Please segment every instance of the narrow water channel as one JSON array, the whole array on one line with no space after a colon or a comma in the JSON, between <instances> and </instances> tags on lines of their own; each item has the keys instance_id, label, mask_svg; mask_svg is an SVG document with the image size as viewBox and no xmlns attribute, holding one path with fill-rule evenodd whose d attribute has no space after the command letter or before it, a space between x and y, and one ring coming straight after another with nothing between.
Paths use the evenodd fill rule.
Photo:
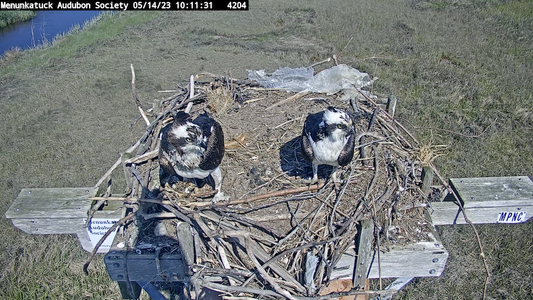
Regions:
<instances>
[{"instance_id":1,"label":"narrow water channel","mask_svg":"<svg viewBox=\"0 0 533 300\"><path fill-rule=\"evenodd\" d=\"M3 55L6 51L16 47L22 49L26 49L40 45L47 41L51 42L55 36L64 32L68 32L71 28L77 24L83 27L84 23L95 17L103 11L37 11L37 15L33 19L23 22L15 24L6 28L0 29L0 55Z\"/></svg>"}]
</instances>

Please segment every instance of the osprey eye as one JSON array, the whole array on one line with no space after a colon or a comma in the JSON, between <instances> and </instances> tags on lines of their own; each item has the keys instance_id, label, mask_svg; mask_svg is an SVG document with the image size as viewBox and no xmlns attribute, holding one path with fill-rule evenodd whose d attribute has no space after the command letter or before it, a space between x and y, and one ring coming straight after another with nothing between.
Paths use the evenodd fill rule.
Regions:
<instances>
[{"instance_id":1,"label":"osprey eye","mask_svg":"<svg viewBox=\"0 0 533 300\"><path fill-rule=\"evenodd\" d=\"M188 143L191 143L192 141L192 139L188 137L185 139Z\"/></svg>"},{"instance_id":2,"label":"osprey eye","mask_svg":"<svg viewBox=\"0 0 533 300\"><path fill-rule=\"evenodd\" d=\"M343 127L343 125L341 124L337 124L337 128L342 129Z\"/></svg>"}]
</instances>

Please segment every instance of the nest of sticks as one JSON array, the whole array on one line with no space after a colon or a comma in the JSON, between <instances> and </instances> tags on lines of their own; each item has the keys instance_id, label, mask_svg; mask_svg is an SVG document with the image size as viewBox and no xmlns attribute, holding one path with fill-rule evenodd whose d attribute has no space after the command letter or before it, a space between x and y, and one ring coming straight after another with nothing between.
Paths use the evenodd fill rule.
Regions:
<instances>
[{"instance_id":1,"label":"nest of sticks","mask_svg":"<svg viewBox=\"0 0 533 300\"><path fill-rule=\"evenodd\" d=\"M145 113L136 96L134 74L132 66L134 98L147 125L146 134L121 156L128 187L124 200L124 217L132 209L137 222L120 222L122 235L132 227L139 229L134 238L127 239L131 244L125 246L138 251L160 249L161 253L192 250L192 257L187 257L191 286L198 288L204 287L221 292L228 300L233 295L267 298L319 297L342 254L354 245L359 222L365 218L373 221L375 234L373 246L385 253L392 246L430 240L432 227L425 214L429 202L441 197L441 190L434 188L422 190L422 168L436 155L427 147L421 147L416 140L392 115L394 108L384 106L387 99L362 90L346 101L343 94L331 95L289 92L261 88L254 82L209 74L198 75L193 86L180 88L173 96L155 102L153 108ZM162 127L172 120L172 111L186 109L194 116L207 110L222 126L225 136L226 153L221 165L223 176L222 190L232 198L229 203L211 203L214 192L209 185L192 190L188 184L180 182L172 186L159 186L157 153L159 145L158 136ZM300 151L300 137L306 114L321 111L330 105L343 108L352 115L356 128L356 151L351 164L338 171L342 184L334 184L329 178L332 169L324 164L319 167L319 184L306 185L302 179L312 177L311 165L302 158ZM189 224L193 245L180 245L178 229L182 223ZM357 294L357 286L347 294Z\"/></svg>"}]
</instances>

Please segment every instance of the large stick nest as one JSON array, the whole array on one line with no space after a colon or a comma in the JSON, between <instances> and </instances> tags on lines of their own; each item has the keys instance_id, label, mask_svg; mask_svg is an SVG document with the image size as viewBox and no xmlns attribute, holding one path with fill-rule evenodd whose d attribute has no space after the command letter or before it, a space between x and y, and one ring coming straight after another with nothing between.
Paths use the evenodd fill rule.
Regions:
<instances>
[{"instance_id":1,"label":"large stick nest","mask_svg":"<svg viewBox=\"0 0 533 300\"><path fill-rule=\"evenodd\" d=\"M138 200L133 205L140 229L132 249L147 249L151 245L168 252L183 250L176 238L176 223L189 222L195 240L194 247L195 257L190 268L193 284L232 294L260 295L264 298L302 296L316 296L327 281L340 257L348 248L353 247L359 220L372 219L375 226L375 236L379 236L380 250L386 252L392 246L430 240L431 225L424 214L428 202L440 194L435 188L428 196L423 193L421 176L423 163L432 160L427 147L421 151L419 144L404 127L391 117L382 104L386 99L364 90L347 100L339 99L344 95L299 94L261 88L249 81L205 74L196 79L195 97L190 98L188 88L183 88L171 97L157 102L150 114L154 118L140 142L136 156L145 154L146 159L126 162L125 166L131 170L127 198ZM171 121L173 111L184 109L190 102L194 103L190 112L194 117L206 110L221 124L225 135L226 153L221 165L223 176L222 192L231 197L230 203L211 204L212 189L208 184L191 192L187 183L180 182L172 186L159 187L157 153L159 132L164 125ZM320 184L306 185L302 179L312 177L311 164L303 159L300 152L300 136L306 115L323 110L330 105L344 109L352 115L356 129L356 151L352 163L338 172L343 183L336 185L328 178L333 168L323 165L319 167ZM307 255L317 256L318 265L312 279L316 289L304 278Z\"/></svg>"}]
</instances>

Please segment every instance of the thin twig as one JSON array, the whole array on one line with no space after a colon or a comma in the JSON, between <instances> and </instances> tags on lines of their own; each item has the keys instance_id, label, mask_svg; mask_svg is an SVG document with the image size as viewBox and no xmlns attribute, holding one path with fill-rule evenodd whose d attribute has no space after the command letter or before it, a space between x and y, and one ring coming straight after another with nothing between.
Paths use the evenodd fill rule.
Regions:
<instances>
[{"instance_id":1,"label":"thin twig","mask_svg":"<svg viewBox=\"0 0 533 300\"><path fill-rule=\"evenodd\" d=\"M381 261L380 252L381 254L380 247L380 246L379 225L376 216L376 208L374 199L373 198L372 204L373 214L373 218L375 234L377 249L378 269L379 281L379 285L381 291L382 289L382 276ZM380 298L381 300L381 295Z\"/></svg>"},{"instance_id":2,"label":"thin twig","mask_svg":"<svg viewBox=\"0 0 533 300\"><path fill-rule=\"evenodd\" d=\"M115 201L134 202L132 203L143 202L161 204L172 205L171 201L164 200L150 199L146 199L134 197L121 197L112 196L108 197L90 197L87 199L92 200L96 200L96 201L100 200Z\"/></svg>"},{"instance_id":3,"label":"thin twig","mask_svg":"<svg viewBox=\"0 0 533 300\"><path fill-rule=\"evenodd\" d=\"M350 167L350 173L341 191L337 197L336 201L334 205L331 213L329 222L330 230L334 238L336 235L333 226L333 222L337 207L339 204L343 196L350 181L349 179L350 179L353 174L354 170L353 164L351 164Z\"/></svg>"},{"instance_id":4,"label":"thin twig","mask_svg":"<svg viewBox=\"0 0 533 300\"><path fill-rule=\"evenodd\" d=\"M131 158L123 162L126 164L138 164L157 158L159 150L157 149L148 152L142 155Z\"/></svg>"},{"instance_id":5,"label":"thin twig","mask_svg":"<svg viewBox=\"0 0 533 300\"><path fill-rule=\"evenodd\" d=\"M280 124L273 128L276 129L282 127L285 125L295 121L299 121L303 120L304 115L300 116L302 117L292 119Z\"/></svg>"},{"instance_id":6,"label":"thin twig","mask_svg":"<svg viewBox=\"0 0 533 300\"><path fill-rule=\"evenodd\" d=\"M278 254L267 261L263 264L263 267L267 267L271 263L275 262L284 255L297 251L313 247L315 247L323 245L330 243L339 239L341 237L336 237L320 242L312 242L290 249L288 249Z\"/></svg>"},{"instance_id":7,"label":"thin twig","mask_svg":"<svg viewBox=\"0 0 533 300\"><path fill-rule=\"evenodd\" d=\"M337 54L335 55L337 59L338 58L339 58L343 52L347 49L348 45L350 44L354 37L352 36L341 51Z\"/></svg>"},{"instance_id":8,"label":"thin twig","mask_svg":"<svg viewBox=\"0 0 533 300\"><path fill-rule=\"evenodd\" d=\"M95 212L100 209L100 207L107 201L105 200L98 200L91 208L88 213L86 224L89 224ZM108 181L106 190L102 196L104 198L111 194L111 185L112 181L110 178Z\"/></svg>"},{"instance_id":9,"label":"thin twig","mask_svg":"<svg viewBox=\"0 0 533 300\"><path fill-rule=\"evenodd\" d=\"M278 106L294 100L296 100L310 93L311 92L307 89L304 90L299 92L283 100L277 102L266 108L266 110L270 110Z\"/></svg>"},{"instance_id":10,"label":"thin twig","mask_svg":"<svg viewBox=\"0 0 533 300\"><path fill-rule=\"evenodd\" d=\"M204 278L199 278L195 280L194 279L193 283L203 287L217 291L225 292L229 292L248 293L264 296L269 296L279 297L283 296L274 291L263 289L258 289L239 286L229 286L209 281Z\"/></svg>"},{"instance_id":11,"label":"thin twig","mask_svg":"<svg viewBox=\"0 0 533 300\"><path fill-rule=\"evenodd\" d=\"M136 92L135 83L135 73L134 69L133 64L130 64L131 71L132 77L131 83L132 89L132 93L138 109L141 115L147 126L150 126L150 122L147 117L142 107L140 100L139 100Z\"/></svg>"},{"instance_id":12,"label":"thin twig","mask_svg":"<svg viewBox=\"0 0 533 300\"><path fill-rule=\"evenodd\" d=\"M264 231L273 236L277 239L283 237L283 233L278 231L278 230L270 227L270 226L262 224L249 218L244 217L239 215L235 213L227 212L225 212L218 210L221 214L222 215L230 219L249 226L252 226L256 227L261 230Z\"/></svg>"},{"instance_id":13,"label":"thin twig","mask_svg":"<svg viewBox=\"0 0 533 300\"><path fill-rule=\"evenodd\" d=\"M268 185L274 181L276 179L287 174L283 173L280 173L282 174L277 175L267 182L256 187L249 191L240 198L241 199L245 196L263 187Z\"/></svg>"},{"instance_id":14,"label":"thin twig","mask_svg":"<svg viewBox=\"0 0 533 300\"><path fill-rule=\"evenodd\" d=\"M189 98L193 98L195 94L194 91L194 75L191 75L190 78L190 83L189 94Z\"/></svg>"},{"instance_id":15,"label":"thin twig","mask_svg":"<svg viewBox=\"0 0 533 300\"><path fill-rule=\"evenodd\" d=\"M390 120L399 127L414 141L418 144L418 141L412 135L402 124L398 122L398 120L394 118L389 114L385 111L381 110L380 112L389 118L389 120ZM375 106L378 106L378 104L370 98L364 94L361 90L358 90L359 92L364 98Z\"/></svg>"},{"instance_id":16,"label":"thin twig","mask_svg":"<svg viewBox=\"0 0 533 300\"><path fill-rule=\"evenodd\" d=\"M328 62L329 62L333 59L330 57L327 58L327 59L317 62L309 66L309 68L312 68L318 65Z\"/></svg>"}]
</instances>

